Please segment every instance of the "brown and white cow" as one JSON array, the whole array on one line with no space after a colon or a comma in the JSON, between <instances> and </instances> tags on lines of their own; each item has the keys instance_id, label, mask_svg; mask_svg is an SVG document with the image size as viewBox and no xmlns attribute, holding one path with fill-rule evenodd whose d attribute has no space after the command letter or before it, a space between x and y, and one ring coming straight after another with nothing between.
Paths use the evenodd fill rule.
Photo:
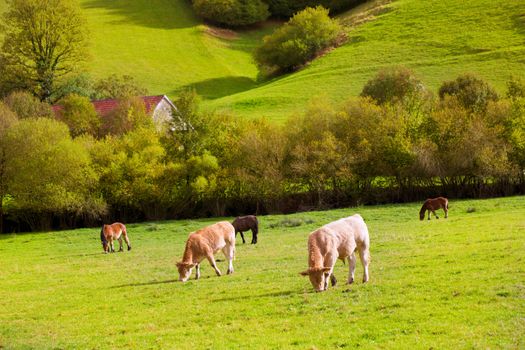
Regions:
<instances>
[{"instance_id":1,"label":"brown and white cow","mask_svg":"<svg viewBox=\"0 0 525 350\"><path fill-rule=\"evenodd\" d=\"M181 262L177 263L179 275L179 281L186 282L189 278L193 267L196 267L196 279L200 278L200 262L206 258L214 269L217 275L221 277L221 273L217 266L214 257L214 253L222 250L228 262L228 267L227 274L231 274L234 271L232 262L234 258L235 248L235 230L231 223L223 221L218 223L208 226L190 234L186 243L184 254Z\"/></svg>"},{"instance_id":2,"label":"brown and white cow","mask_svg":"<svg viewBox=\"0 0 525 350\"><path fill-rule=\"evenodd\" d=\"M333 287L337 282L333 270L337 259L343 260L347 257L349 264L349 269L348 284L353 283L356 263L355 251L359 252L360 258L364 268L363 283L367 282L369 278L368 269L370 258L369 248L370 244L368 230L364 221L359 214L358 214L332 222L318 229L310 234L308 240L309 264L308 270L301 272L302 275L309 276L311 283L316 291L325 291L328 287L328 279L330 278Z\"/></svg>"}]
</instances>

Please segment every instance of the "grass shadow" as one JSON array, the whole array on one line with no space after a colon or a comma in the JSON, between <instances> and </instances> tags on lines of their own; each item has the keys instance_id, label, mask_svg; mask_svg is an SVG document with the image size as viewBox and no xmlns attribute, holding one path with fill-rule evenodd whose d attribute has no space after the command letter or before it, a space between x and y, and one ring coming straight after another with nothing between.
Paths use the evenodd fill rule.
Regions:
<instances>
[{"instance_id":1,"label":"grass shadow","mask_svg":"<svg viewBox=\"0 0 525 350\"><path fill-rule=\"evenodd\" d=\"M266 293L255 295L245 295L213 299L210 301L214 302L231 301L242 300L247 300L252 298L271 297L288 296L293 295L302 294L301 292L293 290L288 290L290 291L285 291Z\"/></svg>"},{"instance_id":2,"label":"grass shadow","mask_svg":"<svg viewBox=\"0 0 525 350\"><path fill-rule=\"evenodd\" d=\"M178 282L178 279L169 279L171 280L158 281L154 281L139 283L134 283L119 285L109 287L109 289L115 289L119 288L132 287L147 286L151 285L168 284Z\"/></svg>"},{"instance_id":3,"label":"grass shadow","mask_svg":"<svg viewBox=\"0 0 525 350\"><path fill-rule=\"evenodd\" d=\"M184 86L176 91L172 91L171 95L176 95L181 91L189 89L195 89L197 93L205 99L212 100L231 95L253 89L258 85L255 80L247 77L235 76L229 76L227 77L209 79Z\"/></svg>"},{"instance_id":4,"label":"grass shadow","mask_svg":"<svg viewBox=\"0 0 525 350\"><path fill-rule=\"evenodd\" d=\"M194 27L200 23L193 11L189 3L185 1L163 0L135 0L131 1L119 0L88 0L81 3L84 9L105 9L116 18L109 23L116 24L127 24L131 23L145 27L161 29L170 29Z\"/></svg>"}]
</instances>

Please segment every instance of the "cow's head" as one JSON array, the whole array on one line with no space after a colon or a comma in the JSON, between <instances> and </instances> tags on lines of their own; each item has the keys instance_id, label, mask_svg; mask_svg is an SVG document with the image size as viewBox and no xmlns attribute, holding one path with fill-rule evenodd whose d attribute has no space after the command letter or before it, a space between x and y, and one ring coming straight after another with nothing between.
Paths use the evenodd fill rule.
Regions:
<instances>
[{"instance_id":1,"label":"cow's head","mask_svg":"<svg viewBox=\"0 0 525 350\"><path fill-rule=\"evenodd\" d=\"M178 269L179 275L179 281L186 282L189 278L191 274L192 269L197 265L193 263L181 262L176 263Z\"/></svg>"},{"instance_id":2,"label":"cow's head","mask_svg":"<svg viewBox=\"0 0 525 350\"><path fill-rule=\"evenodd\" d=\"M309 276L310 282L311 280L312 285L317 292L325 291L328 287L329 273L330 269L329 267L313 268L312 267L307 270L299 273L304 276Z\"/></svg>"}]
</instances>

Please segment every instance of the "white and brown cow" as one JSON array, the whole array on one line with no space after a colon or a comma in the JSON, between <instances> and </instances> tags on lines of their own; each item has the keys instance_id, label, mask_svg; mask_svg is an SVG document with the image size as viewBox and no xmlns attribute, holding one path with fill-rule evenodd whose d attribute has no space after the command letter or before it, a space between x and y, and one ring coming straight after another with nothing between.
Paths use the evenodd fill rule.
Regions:
<instances>
[{"instance_id":1,"label":"white and brown cow","mask_svg":"<svg viewBox=\"0 0 525 350\"><path fill-rule=\"evenodd\" d=\"M218 223L208 226L190 234L186 243L184 254L181 262L177 263L180 281L184 282L188 280L190 276L192 268L196 266L196 279L200 278L200 262L206 258L214 269L217 275L221 277L221 273L217 266L214 257L214 253L222 250L228 262L228 267L227 274L231 274L234 271L232 262L234 258L235 248L235 230L231 223L223 221Z\"/></svg>"},{"instance_id":2,"label":"white and brown cow","mask_svg":"<svg viewBox=\"0 0 525 350\"><path fill-rule=\"evenodd\" d=\"M310 234L308 240L309 262L309 269L300 273L309 277L313 286L316 291L325 291L328 287L328 279L330 278L333 287L337 283L336 279L333 274L333 270L337 259L343 260L347 257L349 264L349 269L348 284L353 283L356 263L355 251L359 252L360 258L364 268L363 283L367 282L369 278L368 267L370 260L370 255L369 250L370 244L368 230L364 221L359 214L358 214L332 222L318 229Z\"/></svg>"}]
</instances>

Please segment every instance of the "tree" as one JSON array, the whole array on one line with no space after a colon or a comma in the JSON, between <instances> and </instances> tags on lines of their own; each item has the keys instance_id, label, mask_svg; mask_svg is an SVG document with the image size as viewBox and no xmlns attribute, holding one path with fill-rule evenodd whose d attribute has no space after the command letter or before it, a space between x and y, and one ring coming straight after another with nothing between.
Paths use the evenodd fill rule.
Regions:
<instances>
[{"instance_id":1,"label":"tree","mask_svg":"<svg viewBox=\"0 0 525 350\"><path fill-rule=\"evenodd\" d=\"M471 111L482 111L486 110L487 106L490 101L497 101L499 97L493 87L488 84L488 83L472 74L464 74L451 81L447 81L443 83L439 89L439 95L442 100L447 96L452 96L458 100L462 106Z\"/></svg>"},{"instance_id":2,"label":"tree","mask_svg":"<svg viewBox=\"0 0 525 350\"><path fill-rule=\"evenodd\" d=\"M252 24L266 20L269 17L268 6L264 1L260 0L193 0L193 7L196 13L206 19L215 23L222 24L229 26L243 26Z\"/></svg>"},{"instance_id":3,"label":"tree","mask_svg":"<svg viewBox=\"0 0 525 350\"><path fill-rule=\"evenodd\" d=\"M282 26L276 30L270 35L264 37L262 45L256 48L254 55L255 60L261 68L284 70L292 70L312 59L322 50L335 44L341 32L341 27L337 21L330 18L327 10L320 6L315 8L308 8L298 13Z\"/></svg>"},{"instance_id":4,"label":"tree","mask_svg":"<svg viewBox=\"0 0 525 350\"><path fill-rule=\"evenodd\" d=\"M403 102L407 102L410 100L420 98L426 90L420 80L416 78L413 72L407 68L403 67L394 67L379 71L379 73L373 78L368 81L363 88L361 94L362 97L371 97L376 103L380 105L388 103Z\"/></svg>"},{"instance_id":5,"label":"tree","mask_svg":"<svg viewBox=\"0 0 525 350\"><path fill-rule=\"evenodd\" d=\"M57 80L77 69L79 62L86 60L86 40L85 21L81 16L78 6L71 0L9 0L9 6L2 19L1 26L4 35L4 39L0 61L3 63L0 76L3 76L7 84L22 85L30 90L43 101L49 101L54 92Z\"/></svg>"},{"instance_id":6,"label":"tree","mask_svg":"<svg viewBox=\"0 0 525 350\"><path fill-rule=\"evenodd\" d=\"M17 115L9 109L4 103L0 102L0 235L3 231L4 200L8 194L7 180L9 171L8 168L8 157L12 157L13 155L7 151L6 135L9 129L17 122Z\"/></svg>"},{"instance_id":7,"label":"tree","mask_svg":"<svg viewBox=\"0 0 525 350\"><path fill-rule=\"evenodd\" d=\"M100 128L101 121L93 105L87 97L71 94L60 100L59 104L61 107L57 114L57 119L65 123L69 128L72 136L75 137L85 133L89 134L93 136L97 136Z\"/></svg>"},{"instance_id":8,"label":"tree","mask_svg":"<svg viewBox=\"0 0 525 350\"><path fill-rule=\"evenodd\" d=\"M96 83L93 89L94 93L91 97L94 99L124 99L132 97L142 96L148 94L147 90L139 85L132 76L125 75L119 76L118 77L115 73L107 78L101 80Z\"/></svg>"},{"instance_id":9,"label":"tree","mask_svg":"<svg viewBox=\"0 0 525 350\"><path fill-rule=\"evenodd\" d=\"M4 102L20 119L31 118L41 118L39 117L53 118L54 116L51 106L47 103L39 101L38 99L29 93L24 91L14 91L4 98Z\"/></svg>"},{"instance_id":10,"label":"tree","mask_svg":"<svg viewBox=\"0 0 525 350\"><path fill-rule=\"evenodd\" d=\"M8 129L4 139L6 152L9 156L7 160L7 193L12 196L12 204L8 210L30 225L32 229L48 228L50 223L45 220L52 214L80 214L85 212L88 205L91 215L97 215L104 210L104 204L97 198L95 189L98 182L97 174L93 170L88 152L82 144L71 139L67 126L59 121L45 118L28 118L20 121Z\"/></svg>"}]
</instances>

